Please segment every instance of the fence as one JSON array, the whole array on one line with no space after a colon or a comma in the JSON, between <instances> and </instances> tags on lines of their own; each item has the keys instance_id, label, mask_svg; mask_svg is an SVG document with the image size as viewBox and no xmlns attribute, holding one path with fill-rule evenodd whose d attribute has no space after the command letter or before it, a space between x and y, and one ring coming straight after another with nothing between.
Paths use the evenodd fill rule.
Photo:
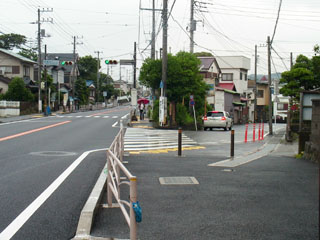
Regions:
<instances>
[{"instance_id":1,"label":"fence","mask_svg":"<svg viewBox=\"0 0 320 240\"><path fill-rule=\"evenodd\" d=\"M114 197L118 204L117 205L121 210L130 229L130 240L137 240L137 225L135 213L133 208L133 204L137 203L137 178L131 174L123 164L124 143L124 139L125 129L122 125L122 119L120 122L120 130L110 147L107 151L107 167L108 171L107 180L107 204L109 208L113 208L116 204L112 203L112 197ZM126 201L121 199L120 192L120 187L123 185L128 185L130 190L130 201ZM127 212L126 205L129 209L129 213Z\"/></svg>"},{"instance_id":2,"label":"fence","mask_svg":"<svg viewBox=\"0 0 320 240\"><path fill-rule=\"evenodd\" d=\"M0 117L13 116L19 116L20 114L20 102L18 101L0 101Z\"/></svg>"}]
</instances>

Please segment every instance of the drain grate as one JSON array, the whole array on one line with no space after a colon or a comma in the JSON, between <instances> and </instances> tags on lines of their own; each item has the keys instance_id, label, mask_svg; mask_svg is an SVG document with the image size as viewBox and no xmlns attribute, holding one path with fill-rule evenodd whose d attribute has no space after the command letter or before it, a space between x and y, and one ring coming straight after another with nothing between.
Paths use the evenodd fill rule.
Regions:
<instances>
[{"instance_id":1,"label":"drain grate","mask_svg":"<svg viewBox=\"0 0 320 240\"><path fill-rule=\"evenodd\" d=\"M165 185L188 185L199 184L199 183L195 177L161 177L159 178L160 184Z\"/></svg>"}]
</instances>

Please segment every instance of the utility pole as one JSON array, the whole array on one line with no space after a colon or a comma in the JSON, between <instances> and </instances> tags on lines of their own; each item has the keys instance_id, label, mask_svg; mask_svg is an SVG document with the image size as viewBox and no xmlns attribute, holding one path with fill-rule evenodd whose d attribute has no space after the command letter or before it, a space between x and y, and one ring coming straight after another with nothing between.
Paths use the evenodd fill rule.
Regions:
<instances>
[{"instance_id":1,"label":"utility pole","mask_svg":"<svg viewBox=\"0 0 320 240\"><path fill-rule=\"evenodd\" d=\"M41 62L42 64L41 57L41 32L40 25L41 27L41 22L40 18L41 12L53 12L53 11L52 7L50 10L49 8L40 10L40 8L39 7L37 11L38 15L38 21L37 19L38 28L38 35L37 33L38 41L38 112L41 113L42 111L41 92ZM52 19L48 19L46 20L42 20L42 22L53 22Z\"/></svg>"},{"instance_id":2,"label":"utility pole","mask_svg":"<svg viewBox=\"0 0 320 240\"><path fill-rule=\"evenodd\" d=\"M294 53L290 52L290 71L292 69L293 65L293 54Z\"/></svg>"},{"instance_id":3,"label":"utility pole","mask_svg":"<svg viewBox=\"0 0 320 240\"><path fill-rule=\"evenodd\" d=\"M135 62L137 62L136 57L136 42L134 42L134 54L133 58L134 62L133 69L134 67L133 71L134 69L133 74L133 88L136 89L136 67L137 63Z\"/></svg>"},{"instance_id":4,"label":"utility pole","mask_svg":"<svg viewBox=\"0 0 320 240\"><path fill-rule=\"evenodd\" d=\"M152 35L151 52L151 59L155 60L155 0L152 0Z\"/></svg>"},{"instance_id":5,"label":"utility pole","mask_svg":"<svg viewBox=\"0 0 320 240\"><path fill-rule=\"evenodd\" d=\"M254 123L256 122L257 118L257 45L255 45L255 63L254 78L255 82L254 91Z\"/></svg>"},{"instance_id":6,"label":"utility pole","mask_svg":"<svg viewBox=\"0 0 320 240\"><path fill-rule=\"evenodd\" d=\"M196 21L194 19L194 0L191 0L190 13L190 53L193 53L194 51L194 33L196 25Z\"/></svg>"},{"instance_id":7,"label":"utility pole","mask_svg":"<svg viewBox=\"0 0 320 240\"><path fill-rule=\"evenodd\" d=\"M96 95L97 95L96 98L96 102L100 101L99 100L99 81L100 75L99 71L100 67L100 53L104 53L101 51L95 51L95 54L96 52L98 56L97 61L97 84L96 88L97 86L96 90L97 88Z\"/></svg>"},{"instance_id":8,"label":"utility pole","mask_svg":"<svg viewBox=\"0 0 320 240\"><path fill-rule=\"evenodd\" d=\"M40 9L38 9L38 19L37 24L38 22L38 110L40 114L42 110L41 97L41 44L40 21Z\"/></svg>"},{"instance_id":9,"label":"utility pole","mask_svg":"<svg viewBox=\"0 0 320 240\"><path fill-rule=\"evenodd\" d=\"M45 65L44 67L44 79L45 89L44 102L45 100L44 104L45 108L48 104L49 106L49 98L47 101L47 96L50 97L47 94L48 89L47 76L47 69ZM47 45L45 44L44 60L46 60L47 56ZM46 108L45 111L46 113Z\"/></svg>"},{"instance_id":10,"label":"utility pole","mask_svg":"<svg viewBox=\"0 0 320 240\"><path fill-rule=\"evenodd\" d=\"M269 135L273 135L272 124L272 114L273 106L272 101L271 84L272 83L271 80L271 46L270 37L269 35L267 39L268 63L268 79L269 97L269 118L268 116L269 122Z\"/></svg>"},{"instance_id":11,"label":"utility pole","mask_svg":"<svg viewBox=\"0 0 320 240\"><path fill-rule=\"evenodd\" d=\"M161 87L161 94L159 106L159 121L161 126L164 126L166 123L166 108L167 110L166 103L167 105L166 96L166 90L167 70L167 60L168 62L167 53L167 48L168 28L168 16L167 18L168 10L168 0L163 0L163 9L162 13L163 21L163 29L162 58L162 79L160 89Z\"/></svg>"}]
</instances>

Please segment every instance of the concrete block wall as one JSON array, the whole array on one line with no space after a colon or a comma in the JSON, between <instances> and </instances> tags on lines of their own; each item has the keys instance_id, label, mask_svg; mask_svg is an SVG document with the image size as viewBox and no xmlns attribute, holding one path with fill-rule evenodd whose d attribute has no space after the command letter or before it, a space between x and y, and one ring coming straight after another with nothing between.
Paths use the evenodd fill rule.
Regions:
<instances>
[{"instance_id":1,"label":"concrete block wall","mask_svg":"<svg viewBox=\"0 0 320 240\"><path fill-rule=\"evenodd\" d=\"M20 102L16 101L0 101L0 117L15 116L19 116L20 114Z\"/></svg>"},{"instance_id":2,"label":"concrete block wall","mask_svg":"<svg viewBox=\"0 0 320 240\"><path fill-rule=\"evenodd\" d=\"M307 142L305 148L305 152L304 157L311 160L316 162L320 162L320 100L312 100L312 117L311 130L310 141Z\"/></svg>"}]
</instances>

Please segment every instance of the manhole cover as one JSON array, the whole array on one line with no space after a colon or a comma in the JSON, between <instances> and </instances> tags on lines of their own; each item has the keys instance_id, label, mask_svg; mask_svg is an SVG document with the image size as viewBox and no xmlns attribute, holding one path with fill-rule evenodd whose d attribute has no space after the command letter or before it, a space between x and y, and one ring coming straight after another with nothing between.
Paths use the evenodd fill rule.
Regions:
<instances>
[{"instance_id":1,"label":"manhole cover","mask_svg":"<svg viewBox=\"0 0 320 240\"><path fill-rule=\"evenodd\" d=\"M41 152L33 152L29 153L32 155L43 156L52 156L56 157L65 156L72 156L77 154L74 152L57 151L43 151Z\"/></svg>"},{"instance_id":2,"label":"manhole cover","mask_svg":"<svg viewBox=\"0 0 320 240\"><path fill-rule=\"evenodd\" d=\"M199 184L195 177L161 177L159 178L160 184L165 185L184 185Z\"/></svg>"}]
</instances>

